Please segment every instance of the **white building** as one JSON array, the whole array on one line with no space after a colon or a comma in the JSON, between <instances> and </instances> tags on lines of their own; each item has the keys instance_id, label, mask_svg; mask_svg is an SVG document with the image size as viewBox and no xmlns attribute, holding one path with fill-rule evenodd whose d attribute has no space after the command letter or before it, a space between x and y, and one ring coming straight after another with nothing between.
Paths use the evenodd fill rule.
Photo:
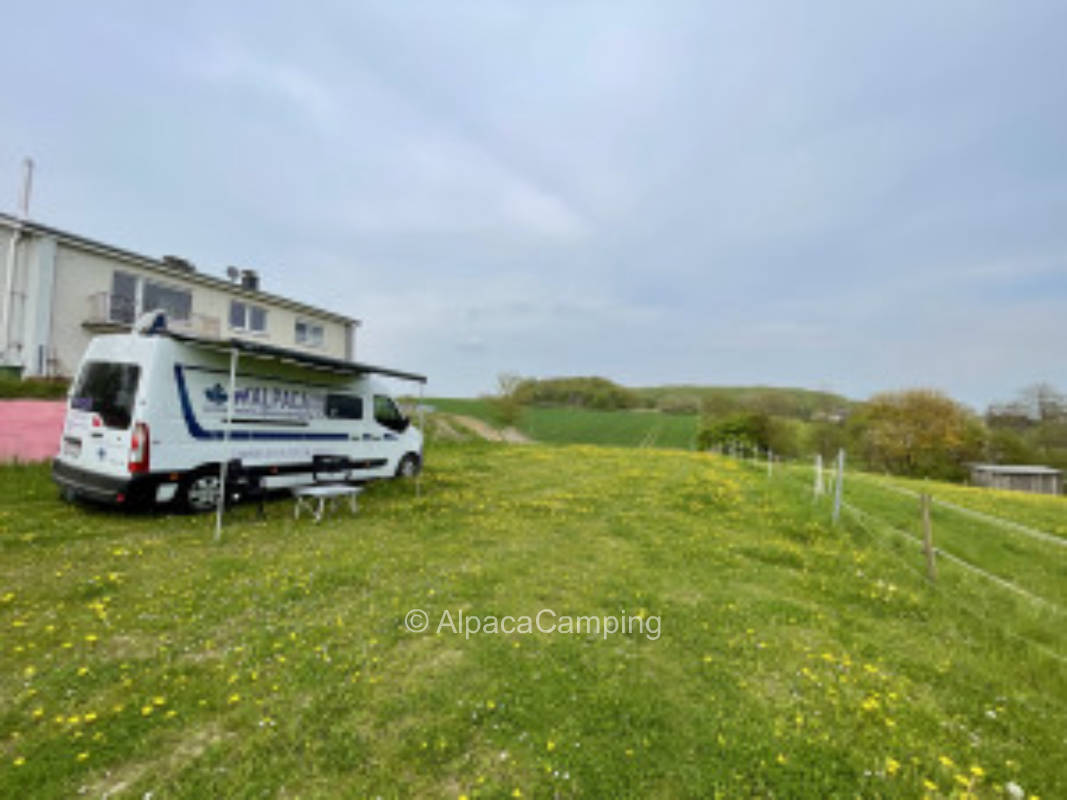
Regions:
<instances>
[{"instance_id":1,"label":"white building","mask_svg":"<svg viewBox=\"0 0 1067 800\"><path fill-rule=\"evenodd\" d=\"M1063 477L1061 471L1047 466L1026 465L971 464L971 480L974 485L991 488L1057 495L1063 492Z\"/></svg>"},{"instance_id":2,"label":"white building","mask_svg":"<svg viewBox=\"0 0 1067 800\"><path fill-rule=\"evenodd\" d=\"M141 312L159 308L169 311L170 324L201 336L246 339L347 360L355 359L356 319L259 290L259 276L250 270L230 270L233 279L208 275L178 257L156 259L33 222L0 213L0 364L22 366L23 376L71 376L93 334L126 330Z\"/></svg>"}]
</instances>

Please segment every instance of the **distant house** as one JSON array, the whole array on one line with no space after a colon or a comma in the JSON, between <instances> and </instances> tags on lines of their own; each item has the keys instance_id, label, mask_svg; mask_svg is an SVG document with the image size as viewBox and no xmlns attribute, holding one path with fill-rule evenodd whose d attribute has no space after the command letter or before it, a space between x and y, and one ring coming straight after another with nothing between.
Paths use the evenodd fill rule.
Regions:
<instances>
[{"instance_id":1,"label":"distant house","mask_svg":"<svg viewBox=\"0 0 1067 800\"><path fill-rule=\"evenodd\" d=\"M200 336L245 339L346 360L355 359L356 319L260 290L259 275L251 270L228 269L228 278L204 273L183 259L171 256L157 259L33 222L0 214L0 363L20 368L23 376L70 376L94 334L129 330L135 319L146 310L164 309L173 328Z\"/></svg>"},{"instance_id":2,"label":"distant house","mask_svg":"<svg viewBox=\"0 0 1067 800\"><path fill-rule=\"evenodd\" d=\"M975 464L971 466L971 481L974 486L1048 494L1061 494L1063 489L1063 477L1061 471L1047 466Z\"/></svg>"}]
</instances>

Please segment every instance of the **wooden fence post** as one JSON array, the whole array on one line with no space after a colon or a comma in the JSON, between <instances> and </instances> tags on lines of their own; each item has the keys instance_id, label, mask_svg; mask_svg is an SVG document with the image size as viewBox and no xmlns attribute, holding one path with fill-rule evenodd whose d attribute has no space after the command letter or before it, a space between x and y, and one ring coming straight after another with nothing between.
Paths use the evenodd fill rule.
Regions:
<instances>
[{"instance_id":1,"label":"wooden fence post","mask_svg":"<svg viewBox=\"0 0 1067 800\"><path fill-rule=\"evenodd\" d=\"M835 525L837 523L840 515L842 500L845 454L844 448L838 450L837 463L837 467L834 491L834 502L832 520Z\"/></svg>"},{"instance_id":2,"label":"wooden fence post","mask_svg":"<svg viewBox=\"0 0 1067 800\"><path fill-rule=\"evenodd\" d=\"M920 509L923 532L923 548L926 558L928 579L932 582L936 582L936 552L933 546L932 533L932 526L930 514L931 496L925 492L920 495Z\"/></svg>"}]
</instances>

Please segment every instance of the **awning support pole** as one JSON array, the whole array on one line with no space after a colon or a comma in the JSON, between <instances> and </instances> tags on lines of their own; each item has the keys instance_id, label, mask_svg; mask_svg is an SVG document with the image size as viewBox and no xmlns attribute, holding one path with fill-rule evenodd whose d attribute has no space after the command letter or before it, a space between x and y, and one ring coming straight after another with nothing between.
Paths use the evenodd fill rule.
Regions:
<instances>
[{"instance_id":1,"label":"awning support pole","mask_svg":"<svg viewBox=\"0 0 1067 800\"><path fill-rule=\"evenodd\" d=\"M419 428L423 438L423 443L418 472L416 474L416 498L421 497L421 477L426 447L426 437L427 433L424 422L424 390L425 384L419 381L419 403L418 407L419 415Z\"/></svg>"},{"instance_id":2,"label":"awning support pole","mask_svg":"<svg viewBox=\"0 0 1067 800\"><path fill-rule=\"evenodd\" d=\"M236 348L232 348L230 352L230 363L227 402L227 413L223 431L223 458L220 465L220 483L216 517L215 538L216 543L221 540L222 521L226 499L227 470L231 454L230 449L230 434L233 422L235 386L238 352Z\"/></svg>"}]
</instances>

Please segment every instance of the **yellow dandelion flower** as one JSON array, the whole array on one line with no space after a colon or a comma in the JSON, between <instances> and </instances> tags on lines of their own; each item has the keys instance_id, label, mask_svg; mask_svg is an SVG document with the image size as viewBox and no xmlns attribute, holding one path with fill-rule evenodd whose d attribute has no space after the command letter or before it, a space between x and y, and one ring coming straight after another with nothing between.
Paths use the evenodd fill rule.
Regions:
<instances>
[{"instance_id":1,"label":"yellow dandelion flower","mask_svg":"<svg viewBox=\"0 0 1067 800\"><path fill-rule=\"evenodd\" d=\"M972 765L970 768L970 773L976 777L983 777L985 773L983 768L978 765Z\"/></svg>"},{"instance_id":2,"label":"yellow dandelion flower","mask_svg":"<svg viewBox=\"0 0 1067 800\"><path fill-rule=\"evenodd\" d=\"M787 763L788 759L786 755L779 753L776 759L778 764L783 765Z\"/></svg>"},{"instance_id":3,"label":"yellow dandelion flower","mask_svg":"<svg viewBox=\"0 0 1067 800\"><path fill-rule=\"evenodd\" d=\"M550 740L548 740L546 744L546 750L548 751L552 751L554 750L556 745L554 741Z\"/></svg>"},{"instance_id":4,"label":"yellow dandelion flower","mask_svg":"<svg viewBox=\"0 0 1067 800\"><path fill-rule=\"evenodd\" d=\"M141 708L141 715L146 716L153 714L153 706L149 705L146 705Z\"/></svg>"},{"instance_id":5,"label":"yellow dandelion flower","mask_svg":"<svg viewBox=\"0 0 1067 800\"><path fill-rule=\"evenodd\" d=\"M86 761L89 757L89 753L84 751L77 754L76 759L78 762L82 762Z\"/></svg>"},{"instance_id":6,"label":"yellow dandelion flower","mask_svg":"<svg viewBox=\"0 0 1067 800\"><path fill-rule=\"evenodd\" d=\"M940 764L946 768L950 768L954 767L954 761L949 757L944 755L940 755L938 761L939 759Z\"/></svg>"},{"instance_id":7,"label":"yellow dandelion flower","mask_svg":"<svg viewBox=\"0 0 1067 800\"><path fill-rule=\"evenodd\" d=\"M17 757L13 759L13 765L16 767L20 767L24 765L26 761L25 757L21 756L17 756Z\"/></svg>"},{"instance_id":8,"label":"yellow dandelion flower","mask_svg":"<svg viewBox=\"0 0 1067 800\"><path fill-rule=\"evenodd\" d=\"M78 668L77 673L78 676L84 676L89 673L89 668L86 666L82 666Z\"/></svg>"},{"instance_id":9,"label":"yellow dandelion flower","mask_svg":"<svg viewBox=\"0 0 1067 800\"><path fill-rule=\"evenodd\" d=\"M240 701L240 695L237 693L232 693L228 699L228 703L234 704Z\"/></svg>"},{"instance_id":10,"label":"yellow dandelion flower","mask_svg":"<svg viewBox=\"0 0 1067 800\"><path fill-rule=\"evenodd\" d=\"M87 712L83 718L86 723L91 723L97 719L97 714L94 712Z\"/></svg>"},{"instance_id":11,"label":"yellow dandelion flower","mask_svg":"<svg viewBox=\"0 0 1067 800\"><path fill-rule=\"evenodd\" d=\"M957 774L953 777L955 781L962 786L970 786L971 780L968 776L961 774Z\"/></svg>"},{"instance_id":12,"label":"yellow dandelion flower","mask_svg":"<svg viewBox=\"0 0 1067 800\"><path fill-rule=\"evenodd\" d=\"M925 790L932 792L938 790L938 785L934 782L928 779L923 779L923 786Z\"/></svg>"},{"instance_id":13,"label":"yellow dandelion flower","mask_svg":"<svg viewBox=\"0 0 1067 800\"><path fill-rule=\"evenodd\" d=\"M491 710L495 709L496 705L495 701L494 701L490 699L486 701L486 709Z\"/></svg>"},{"instance_id":14,"label":"yellow dandelion flower","mask_svg":"<svg viewBox=\"0 0 1067 800\"><path fill-rule=\"evenodd\" d=\"M32 717L35 719L39 719L43 717L45 713L43 707L37 707L32 713Z\"/></svg>"},{"instance_id":15,"label":"yellow dandelion flower","mask_svg":"<svg viewBox=\"0 0 1067 800\"><path fill-rule=\"evenodd\" d=\"M891 776L896 774L899 770L901 765L898 761L891 757L887 756L885 760L885 771Z\"/></svg>"},{"instance_id":16,"label":"yellow dandelion flower","mask_svg":"<svg viewBox=\"0 0 1067 800\"><path fill-rule=\"evenodd\" d=\"M524 796L522 792L517 786L510 795L514 798L520 798Z\"/></svg>"},{"instance_id":17,"label":"yellow dandelion flower","mask_svg":"<svg viewBox=\"0 0 1067 800\"><path fill-rule=\"evenodd\" d=\"M155 696L153 699L153 703L157 706L163 706L166 702L165 697L161 696Z\"/></svg>"}]
</instances>

